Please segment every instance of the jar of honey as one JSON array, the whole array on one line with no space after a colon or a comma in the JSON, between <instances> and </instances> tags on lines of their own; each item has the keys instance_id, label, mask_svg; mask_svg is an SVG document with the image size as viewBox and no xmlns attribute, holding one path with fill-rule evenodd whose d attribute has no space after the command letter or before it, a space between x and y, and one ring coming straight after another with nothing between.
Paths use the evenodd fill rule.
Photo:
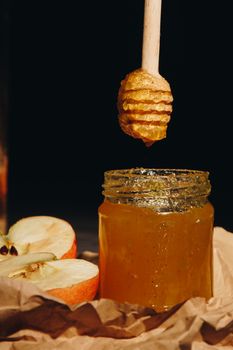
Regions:
<instances>
[{"instance_id":1,"label":"jar of honey","mask_svg":"<svg viewBox=\"0 0 233 350\"><path fill-rule=\"evenodd\" d=\"M120 302L127 302L152 307L159 311L165 311L176 304L196 296L208 298L212 297L212 241L214 210L208 199L211 189L208 172L195 170L165 169L151 169L138 168L106 171L103 188L104 201L99 208L99 256L100 278L100 297L110 298Z\"/></svg>"}]
</instances>

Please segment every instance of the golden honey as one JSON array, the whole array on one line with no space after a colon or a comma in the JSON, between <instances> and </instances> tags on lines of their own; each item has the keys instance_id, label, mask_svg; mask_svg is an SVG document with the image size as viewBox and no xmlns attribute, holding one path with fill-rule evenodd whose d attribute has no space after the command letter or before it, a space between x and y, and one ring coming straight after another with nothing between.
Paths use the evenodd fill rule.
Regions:
<instances>
[{"instance_id":1,"label":"golden honey","mask_svg":"<svg viewBox=\"0 0 233 350\"><path fill-rule=\"evenodd\" d=\"M122 302L129 302L152 307L159 311L165 310L192 297L198 296L208 298L212 297L212 239L214 210L207 198L210 191L210 186L207 172L180 170L132 169L106 172L104 190L105 199L99 209L100 297L109 298Z\"/></svg>"}]
</instances>

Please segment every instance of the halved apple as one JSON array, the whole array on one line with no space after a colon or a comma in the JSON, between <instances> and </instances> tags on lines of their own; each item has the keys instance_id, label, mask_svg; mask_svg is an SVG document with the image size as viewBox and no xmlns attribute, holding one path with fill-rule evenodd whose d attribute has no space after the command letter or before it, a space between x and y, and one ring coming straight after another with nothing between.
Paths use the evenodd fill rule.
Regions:
<instances>
[{"instance_id":1,"label":"halved apple","mask_svg":"<svg viewBox=\"0 0 233 350\"><path fill-rule=\"evenodd\" d=\"M52 252L58 259L73 258L77 257L77 243L75 233L70 224L64 220L48 216L33 216L31 217L23 218L14 224L9 230L7 235L0 234L0 260L9 255L21 255L36 252Z\"/></svg>"},{"instance_id":2,"label":"halved apple","mask_svg":"<svg viewBox=\"0 0 233 350\"><path fill-rule=\"evenodd\" d=\"M32 253L27 255L9 257L6 259L0 262L0 275L18 280L24 280L38 286L41 290L61 299L68 304L76 304L94 299L98 288L99 276L99 271L98 266L90 262L80 259L75 259L53 260L57 258L52 253Z\"/></svg>"}]
</instances>

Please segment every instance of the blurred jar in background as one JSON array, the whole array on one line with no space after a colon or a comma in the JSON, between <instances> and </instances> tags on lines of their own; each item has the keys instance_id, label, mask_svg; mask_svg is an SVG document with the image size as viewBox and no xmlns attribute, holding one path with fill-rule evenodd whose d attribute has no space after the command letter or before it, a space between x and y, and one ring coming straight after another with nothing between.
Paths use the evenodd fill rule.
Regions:
<instances>
[{"instance_id":1,"label":"blurred jar in background","mask_svg":"<svg viewBox=\"0 0 233 350\"><path fill-rule=\"evenodd\" d=\"M8 103L8 96L9 74L9 28L10 0L2 0L0 3L0 232L6 232L7 222L7 171L8 167L7 146L7 125Z\"/></svg>"},{"instance_id":2,"label":"blurred jar in background","mask_svg":"<svg viewBox=\"0 0 233 350\"><path fill-rule=\"evenodd\" d=\"M6 210L7 202L6 204L7 198L7 176L8 162L6 150L5 146L4 141L3 133L5 129L2 125L2 118L0 115L0 126L1 130L0 135L0 232L6 233L7 219L7 208Z\"/></svg>"}]
</instances>

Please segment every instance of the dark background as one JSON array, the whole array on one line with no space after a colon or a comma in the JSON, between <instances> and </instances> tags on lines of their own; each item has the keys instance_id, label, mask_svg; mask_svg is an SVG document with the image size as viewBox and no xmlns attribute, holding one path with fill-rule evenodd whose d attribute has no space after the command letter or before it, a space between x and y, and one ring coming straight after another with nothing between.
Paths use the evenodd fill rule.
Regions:
<instances>
[{"instance_id":1,"label":"dark background","mask_svg":"<svg viewBox=\"0 0 233 350\"><path fill-rule=\"evenodd\" d=\"M215 1L163 0L162 16L160 72L171 84L174 100L172 119L169 125L166 139L146 148L143 143L124 134L118 125L116 103L120 82L126 74L140 66L144 4L142 0L92 1L10 1L10 84L9 107L8 145L10 163L9 174L9 192L8 207L10 224L23 216L38 215L51 215L63 218L84 229L90 226L97 231L97 209L102 200L101 189L104 171L110 169L137 167L176 168L189 168L209 171L212 185L211 201L215 208L215 223L233 231L232 204L233 195L231 166L232 160L232 142L231 111L232 91L231 83L232 69L232 57L229 52L232 27L229 9Z\"/></svg>"}]
</instances>

